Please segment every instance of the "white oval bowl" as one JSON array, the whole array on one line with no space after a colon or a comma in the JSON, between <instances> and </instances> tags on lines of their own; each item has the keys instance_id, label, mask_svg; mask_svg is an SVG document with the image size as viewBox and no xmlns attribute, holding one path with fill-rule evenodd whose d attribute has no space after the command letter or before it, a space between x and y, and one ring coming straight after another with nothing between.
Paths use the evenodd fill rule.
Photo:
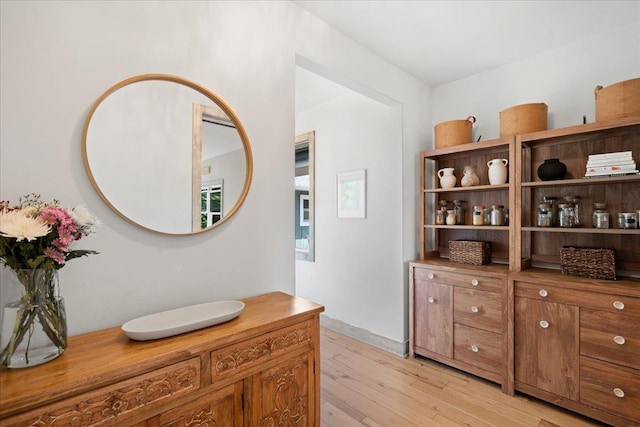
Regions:
<instances>
[{"instance_id":1,"label":"white oval bowl","mask_svg":"<svg viewBox=\"0 0 640 427\"><path fill-rule=\"evenodd\" d=\"M122 329L129 338L140 341L158 339L176 335L211 326L231 320L240 315L246 305L240 301L215 301L212 302L183 307L149 315L130 320L122 325Z\"/></svg>"}]
</instances>

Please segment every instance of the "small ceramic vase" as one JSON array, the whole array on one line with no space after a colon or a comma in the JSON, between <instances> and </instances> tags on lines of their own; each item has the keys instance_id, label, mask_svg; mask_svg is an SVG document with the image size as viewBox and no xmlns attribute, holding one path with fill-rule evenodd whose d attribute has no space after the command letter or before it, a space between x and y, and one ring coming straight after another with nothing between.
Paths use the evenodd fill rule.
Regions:
<instances>
[{"instance_id":1,"label":"small ceramic vase","mask_svg":"<svg viewBox=\"0 0 640 427\"><path fill-rule=\"evenodd\" d=\"M552 159L547 159L538 167L537 172L538 177L543 181L559 180L564 178L567 172L567 168L565 164L561 162L556 158L550 158Z\"/></svg>"},{"instance_id":2,"label":"small ceramic vase","mask_svg":"<svg viewBox=\"0 0 640 427\"><path fill-rule=\"evenodd\" d=\"M437 174L440 179L440 184L443 189L455 188L457 179L453 173L455 168L444 168L439 170Z\"/></svg>"},{"instance_id":3,"label":"small ceramic vase","mask_svg":"<svg viewBox=\"0 0 640 427\"><path fill-rule=\"evenodd\" d=\"M466 187L479 185L480 180L475 171L475 168L472 166L464 166L463 171L463 176L461 179L461 186Z\"/></svg>"},{"instance_id":4,"label":"small ceramic vase","mask_svg":"<svg viewBox=\"0 0 640 427\"><path fill-rule=\"evenodd\" d=\"M508 159L491 159L487 164L488 168L488 175L489 181L491 185L498 185L507 183L508 169L507 171Z\"/></svg>"}]
</instances>

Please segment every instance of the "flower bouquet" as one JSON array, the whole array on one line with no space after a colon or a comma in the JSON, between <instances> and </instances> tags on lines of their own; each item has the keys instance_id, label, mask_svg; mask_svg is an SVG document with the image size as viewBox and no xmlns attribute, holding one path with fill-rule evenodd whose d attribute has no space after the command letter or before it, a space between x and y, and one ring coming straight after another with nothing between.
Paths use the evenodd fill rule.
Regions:
<instances>
[{"instance_id":1,"label":"flower bouquet","mask_svg":"<svg viewBox=\"0 0 640 427\"><path fill-rule=\"evenodd\" d=\"M66 346L66 319L63 300L59 295L57 273L69 260L98 252L90 250L70 250L72 243L94 232L99 222L85 207L79 206L70 210L61 207L58 201L43 202L38 195L32 194L19 199L19 204L13 205L6 201L0 201L0 259L3 265L12 269L20 286L20 298L4 306L2 328L0 339L0 363L9 367L23 367L43 363L62 354Z\"/></svg>"}]
</instances>

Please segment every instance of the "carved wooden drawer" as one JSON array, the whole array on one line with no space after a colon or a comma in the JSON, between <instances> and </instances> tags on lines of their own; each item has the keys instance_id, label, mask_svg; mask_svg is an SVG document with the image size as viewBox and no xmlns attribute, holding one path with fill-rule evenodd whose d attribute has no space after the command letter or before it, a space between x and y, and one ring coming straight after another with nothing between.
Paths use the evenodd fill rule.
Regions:
<instances>
[{"instance_id":1,"label":"carved wooden drawer","mask_svg":"<svg viewBox=\"0 0 640 427\"><path fill-rule=\"evenodd\" d=\"M611 364L582 356L580 360L580 402L590 406L598 408L606 412L612 413L640 424L640 378L640 371Z\"/></svg>"},{"instance_id":2,"label":"carved wooden drawer","mask_svg":"<svg viewBox=\"0 0 640 427\"><path fill-rule=\"evenodd\" d=\"M178 363L141 375L77 396L21 414L3 421L3 427L46 426L88 426L101 424L108 425L123 425L127 417L135 411L144 410L144 407L159 404L166 404L175 397L182 396L199 389L201 376L199 358L192 359Z\"/></svg>"},{"instance_id":3,"label":"carved wooden drawer","mask_svg":"<svg viewBox=\"0 0 640 427\"><path fill-rule=\"evenodd\" d=\"M461 361L494 373L499 374L501 370L502 352L502 336L499 334L458 324L454 324L454 359Z\"/></svg>"},{"instance_id":4,"label":"carved wooden drawer","mask_svg":"<svg viewBox=\"0 0 640 427\"><path fill-rule=\"evenodd\" d=\"M631 368L640 369L640 320L632 316L626 316L614 313L585 309L581 309L580 316L580 344L581 354L602 360L623 365Z\"/></svg>"},{"instance_id":5,"label":"carved wooden drawer","mask_svg":"<svg viewBox=\"0 0 640 427\"><path fill-rule=\"evenodd\" d=\"M502 302L500 294L493 293L479 290L456 287L454 289L454 322L480 329L488 330L497 333L501 333L503 327L502 314Z\"/></svg>"},{"instance_id":6,"label":"carved wooden drawer","mask_svg":"<svg viewBox=\"0 0 640 427\"><path fill-rule=\"evenodd\" d=\"M211 374L213 383L218 378L222 378L242 372L251 368L257 363L263 363L287 353L303 349L311 349L314 338L314 329L311 321L306 321L295 325L262 335L253 339L246 340L230 346L211 352Z\"/></svg>"},{"instance_id":7,"label":"carved wooden drawer","mask_svg":"<svg viewBox=\"0 0 640 427\"><path fill-rule=\"evenodd\" d=\"M640 317L640 298L629 297L610 294L549 286L517 281L515 284L515 296L519 296L524 297L568 304L604 311L619 313L631 316Z\"/></svg>"},{"instance_id":8,"label":"carved wooden drawer","mask_svg":"<svg viewBox=\"0 0 640 427\"><path fill-rule=\"evenodd\" d=\"M500 292L502 288L502 279L493 277L484 276L477 274L455 273L447 271L443 271L432 268L416 268L414 271L414 280L419 280L439 283L467 287L469 288L493 292Z\"/></svg>"}]
</instances>

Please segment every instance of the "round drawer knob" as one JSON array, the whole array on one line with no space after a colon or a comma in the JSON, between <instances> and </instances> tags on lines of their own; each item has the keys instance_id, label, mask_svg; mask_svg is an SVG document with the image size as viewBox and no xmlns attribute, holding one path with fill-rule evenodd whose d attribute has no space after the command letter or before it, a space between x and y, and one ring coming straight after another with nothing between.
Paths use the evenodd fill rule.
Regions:
<instances>
[{"instance_id":1,"label":"round drawer knob","mask_svg":"<svg viewBox=\"0 0 640 427\"><path fill-rule=\"evenodd\" d=\"M621 398L625 396L625 394L623 390L619 388L614 388L613 391L616 397Z\"/></svg>"},{"instance_id":2,"label":"round drawer knob","mask_svg":"<svg viewBox=\"0 0 640 427\"><path fill-rule=\"evenodd\" d=\"M620 310L624 309L625 306L623 302L619 301L615 301L613 304L613 305L616 309Z\"/></svg>"},{"instance_id":3,"label":"round drawer knob","mask_svg":"<svg viewBox=\"0 0 640 427\"><path fill-rule=\"evenodd\" d=\"M548 296L548 292L544 289L542 289L539 291L539 295L542 297L546 297Z\"/></svg>"},{"instance_id":4,"label":"round drawer knob","mask_svg":"<svg viewBox=\"0 0 640 427\"><path fill-rule=\"evenodd\" d=\"M472 345L471 348L472 351L477 353L479 350L479 349L476 345Z\"/></svg>"},{"instance_id":5,"label":"round drawer knob","mask_svg":"<svg viewBox=\"0 0 640 427\"><path fill-rule=\"evenodd\" d=\"M472 305L471 310L474 313L478 313L479 311L478 307L477 306L473 306Z\"/></svg>"},{"instance_id":6,"label":"round drawer knob","mask_svg":"<svg viewBox=\"0 0 640 427\"><path fill-rule=\"evenodd\" d=\"M548 322L543 320L539 322L540 326L545 329L549 327L549 323Z\"/></svg>"},{"instance_id":7,"label":"round drawer knob","mask_svg":"<svg viewBox=\"0 0 640 427\"><path fill-rule=\"evenodd\" d=\"M427 277L429 278L427 279L432 279L434 278L434 274L432 273L428 273Z\"/></svg>"},{"instance_id":8,"label":"round drawer knob","mask_svg":"<svg viewBox=\"0 0 640 427\"><path fill-rule=\"evenodd\" d=\"M427 301L430 303L434 303L435 299L433 297L429 297Z\"/></svg>"},{"instance_id":9,"label":"round drawer knob","mask_svg":"<svg viewBox=\"0 0 640 427\"><path fill-rule=\"evenodd\" d=\"M477 279L472 279L471 282L472 286L478 286L479 283Z\"/></svg>"},{"instance_id":10,"label":"round drawer knob","mask_svg":"<svg viewBox=\"0 0 640 427\"><path fill-rule=\"evenodd\" d=\"M615 343L621 345L625 344L625 338L621 336L615 336L613 339Z\"/></svg>"}]
</instances>

